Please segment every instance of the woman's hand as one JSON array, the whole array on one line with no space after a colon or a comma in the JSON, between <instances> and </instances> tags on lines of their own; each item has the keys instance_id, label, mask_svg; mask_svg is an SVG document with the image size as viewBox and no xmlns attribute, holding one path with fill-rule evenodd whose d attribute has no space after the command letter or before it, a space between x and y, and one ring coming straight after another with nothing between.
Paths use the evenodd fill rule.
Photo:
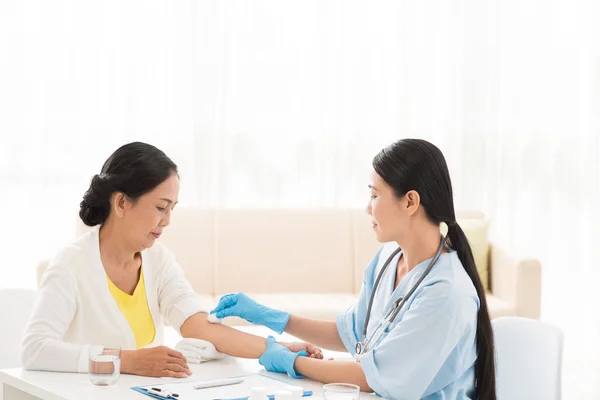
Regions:
<instances>
[{"instance_id":1,"label":"woman's hand","mask_svg":"<svg viewBox=\"0 0 600 400\"><path fill-rule=\"evenodd\" d=\"M186 358L179 352L171 349L165 346L158 346L160 347L146 348L137 350L121 351L121 373L153 377L166 377L185 378L192 374L188 366Z\"/></svg>"},{"instance_id":2,"label":"woman's hand","mask_svg":"<svg viewBox=\"0 0 600 400\"><path fill-rule=\"evenodd\" d=\"M287 348L294 353L298 353L304 350L307 354L307 357L319 359L323 359L323 354L321 349L312 344L303 342L278 342L282 345Z\"/></svg>"}]
</instances>

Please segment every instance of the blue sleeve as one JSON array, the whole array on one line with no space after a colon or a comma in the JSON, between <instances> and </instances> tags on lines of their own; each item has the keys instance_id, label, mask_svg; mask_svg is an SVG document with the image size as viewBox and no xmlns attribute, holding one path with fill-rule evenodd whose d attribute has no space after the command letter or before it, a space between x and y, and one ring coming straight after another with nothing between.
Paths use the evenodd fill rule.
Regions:
<instances>
[{"instance_id":1,"label":"blue sleeve","mask_svg":"<svg viewBox=\"0 0 600 400\"><path fill-rule=\"evenodd\" d=\"M365 271L361 288L357 302L351 306L342 314L337 317L336 322L338 333L348 352L354 356L356 344L362 339L362 332L369 300L374 281L375 270L378 264L383 247L381 247L366 268Z\"/></svg>"},{"instance_id":2,"label":"blue sleeve","mask_svg":"<svg viewBox=\"0 0 600 400\"><path fill-rule=\"evenodd\" d=\"M424 397L427 389L461 339L462 333L470 321L461 321L461 315L475 315L478 307L475 302L463 303L451 296L452 284L447 281L439 281L422 289L402 318L374 349L361 356L360 362L369 385L377 394L386 398L403 399L416 399Z\"/></svg>"}]
</instances>

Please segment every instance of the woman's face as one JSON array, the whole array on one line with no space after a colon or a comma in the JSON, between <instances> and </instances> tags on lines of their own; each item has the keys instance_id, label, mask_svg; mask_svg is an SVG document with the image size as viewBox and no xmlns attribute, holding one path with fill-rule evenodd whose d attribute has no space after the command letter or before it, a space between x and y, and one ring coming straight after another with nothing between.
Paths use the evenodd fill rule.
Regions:
<instances>
[{"instance_id":1,"label":"woman's face","mask_svg":"<svg viewBox=\"0 0 600 400\"><path fill-rule=\"evenodd\" d=\"M140 251L153 245L155 240L159 238L163 231L170 223L171 213L178 201L179 185L179 179L176 174L172 174L168 179L151 191L140 197L134 202L129 200L125 200L121 227L124 231L125 237Z\"/></svg>"},{"instance_id":2,"label":"woman's face","mask_svg":"<svg viewBox=\"0 0 600 400\"><path fill-rule=\"evenodd\" d=\"M400 240L404 235L407 229L411 213L408 204L407 196L398 199L393 190L375 171L372 171L369 185L371 198L365 211L371 216L372 228L378 241L382 243Z\"/></svg>"}]
</instances>

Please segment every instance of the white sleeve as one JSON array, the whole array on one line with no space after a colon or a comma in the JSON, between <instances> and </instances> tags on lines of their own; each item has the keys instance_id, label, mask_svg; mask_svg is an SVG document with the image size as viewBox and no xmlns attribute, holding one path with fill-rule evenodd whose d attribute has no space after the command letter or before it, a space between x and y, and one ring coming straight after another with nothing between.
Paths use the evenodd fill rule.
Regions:
<instances>
[{"instance_id":1,"label":"white sleeve","mask_svg":"<svg viewBox=\"0 0 600 400\"><path fill-rule=\"evenodd\" d=\"M77 310L77 288L75 277L67 269L57 265L51 265L46 272L39 289L34 307L27 326L21 346L21 359L23 367L30 370L44 370L62 372L88 372L89 368L88 359L88 346L69 343L62 340L69 327Z\"/></svg>"},{"instance_id":2,"label":"white sleeve","mask_svg":"<svg viewBox=\"0 0 600 400\"><path fill-rule=\"evenodd\" d=\"M173 327L179 331L184 322L193 315L199 313L209 313L208 308L202 304L199 297L194 291L185 277L182 269L176 261L172 253L164 247L161 250L163 257L161 257L161 265L158 266L159 270L157 283L158 287L158 295L160 312Z\"/></svg>"}]
</instances>

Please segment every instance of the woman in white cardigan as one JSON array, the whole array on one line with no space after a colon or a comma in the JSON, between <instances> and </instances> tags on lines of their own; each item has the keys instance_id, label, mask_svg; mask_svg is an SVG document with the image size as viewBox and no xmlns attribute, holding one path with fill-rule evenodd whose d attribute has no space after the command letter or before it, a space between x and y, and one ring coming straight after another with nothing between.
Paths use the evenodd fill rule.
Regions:
<instances>
[{"instance_id":1,"label":"woman in white cardigan","mask_svg":"<svg viewBox=\"0 0 600 400\"><path fill-rule=\"evenodd\" d=\"M208 323L207 311L189 285L174 257L162 244L155 242L169 224L171 215L178 200L179 182L177 167L162 151L148 144L136 142L122 146L105 161L101 174L94 176L80 206L80 216L85 224L100 227L63 248L53 260L43 277L37 300L22 343L22 362L26 369L72 372L87 372L89 346L121 346L121 373L151 376L186 377L191 373L185 357L180 353L163 346L163 318L180 331L182 337L203 339L212 343L222 353L245 358L260 358L272 344L260 337L244 333L223 325ZM293 352L293 356L304 355L303 350L316 357L322 357L320 350L307 343L282 344Z\"/></svg>"}]
</instances>

